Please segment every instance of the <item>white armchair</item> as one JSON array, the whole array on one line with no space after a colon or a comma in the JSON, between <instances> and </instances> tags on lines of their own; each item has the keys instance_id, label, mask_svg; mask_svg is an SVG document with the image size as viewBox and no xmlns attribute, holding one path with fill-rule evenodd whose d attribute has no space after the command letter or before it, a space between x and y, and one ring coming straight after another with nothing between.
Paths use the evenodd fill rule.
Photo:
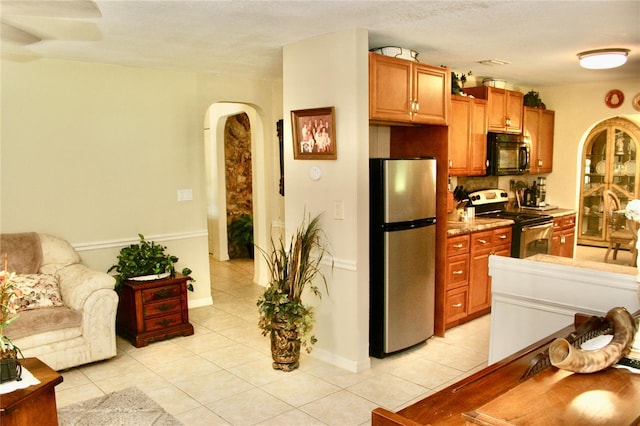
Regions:
<instances>
[{"instance_id":1,"label":"white armchair","mask_svg":"<svg viewBox=\"0 0 640 426\"><path fill-rule=\"evenodd\" d=\"M20 251L38 244L15 244L21 238L35 238L40 241L41 261L35 273L54 277L58 284L63 306L46 307L20 311L17 319L4 329L5 333L21 350L25 357L37 357L54 369L60 370L96 361L110 358L116 355L115 322L118 300L117 294L114 290L115 279L106 273L93 270L80 263L80 256L67 241L50 235L30 233L28 234L3 234L0 245L3 253L8 253L10 259L18 259L22 256L29 257L33 255ZM34 274L32 270L17 270L22 266L8 270L24 274ZM30 269L34 267L31 261Z\"/></svg>"}]
</instances>

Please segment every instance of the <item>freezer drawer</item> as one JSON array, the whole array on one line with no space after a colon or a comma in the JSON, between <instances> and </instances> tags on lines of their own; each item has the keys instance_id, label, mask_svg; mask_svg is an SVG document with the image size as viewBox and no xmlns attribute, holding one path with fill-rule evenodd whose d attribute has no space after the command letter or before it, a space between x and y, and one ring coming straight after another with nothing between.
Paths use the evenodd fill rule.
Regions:
<instances>
[{"instance_id":1,"label":"freezer drawer","mask_svg":"<svg viewBox=\"0 0 640 426\"><path fill-rule=\"evenodd\" d=\"M391 232L385 232L384 239L385 248L384 269L384 353L391 353L409 347L426 340L433 335L434 327L434 271L435 225L420 228Z\"/></svg>"}]
</instances>

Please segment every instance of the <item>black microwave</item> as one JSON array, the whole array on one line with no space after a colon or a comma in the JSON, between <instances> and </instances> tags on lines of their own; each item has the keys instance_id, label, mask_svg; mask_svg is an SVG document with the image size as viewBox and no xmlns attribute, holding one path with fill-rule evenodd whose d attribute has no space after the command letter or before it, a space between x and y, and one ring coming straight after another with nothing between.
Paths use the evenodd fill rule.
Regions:
<instances>
[{"instance_id":1,"label":"black microwave","mask_svg":"<svg viewBox=\"0 0 640 426\"><path fill-rule=\"evenodd\" d=\"M531 144L526 138L521 135L495 133L489 132L487 138L487 174L496 176L507 175L517 175L529 173L530 169L530 156Z\"/></svg>"}]
</instances>

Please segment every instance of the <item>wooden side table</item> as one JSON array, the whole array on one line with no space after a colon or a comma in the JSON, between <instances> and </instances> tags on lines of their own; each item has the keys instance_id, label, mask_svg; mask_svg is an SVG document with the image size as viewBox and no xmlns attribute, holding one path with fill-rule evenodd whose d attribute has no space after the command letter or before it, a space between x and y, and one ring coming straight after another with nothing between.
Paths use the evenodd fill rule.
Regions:
<instances>
[{"instance_id":1,"label":"wooden side table","mask_svg":"<svg viewBox=\"0 0 640 426\"><path fill-rule=\"evenodd\" d=\"M194 334L194 330L188 319L187 286L190 277L175 273L175 276L151 281L124 281L122 287L119 291L119 302L116 323L116 329L117 333L128 340L136 347L146 346L151 342L181 335L185 336Z\"/></svg>"},{"instance_id":2,"label":"wooden side table","mask_svg":"<svg viewBox=\"0 0 640 426\"><path fill-rule=\"evenodd\" d=\"M37 358L27 358L19 362L42 383L34 385L5 394L0 394L0 426L26 426L30 425L49 426L58 426L57 409L55 395L55 386L63 381L63 377Z\"/></svg>"}]
</instances>

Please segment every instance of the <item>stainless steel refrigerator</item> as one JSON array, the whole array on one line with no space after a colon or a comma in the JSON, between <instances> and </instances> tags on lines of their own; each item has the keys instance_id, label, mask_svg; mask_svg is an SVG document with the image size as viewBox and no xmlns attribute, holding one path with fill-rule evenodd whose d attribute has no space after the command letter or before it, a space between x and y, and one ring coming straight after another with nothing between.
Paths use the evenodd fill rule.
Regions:
<instances>
[{"instance_id":1,"label":"stainless steel refrigerator","mask_svg":"<svg viewBox=\"0 0 640 426\"><path fill-rule=\"evenodd\" d=\"M402 350L427 340L434 332L436 178L436 160L432 158L415 158L411 159L370 159L370 355L380 357Z\"/></svg>"}]
</instances>

